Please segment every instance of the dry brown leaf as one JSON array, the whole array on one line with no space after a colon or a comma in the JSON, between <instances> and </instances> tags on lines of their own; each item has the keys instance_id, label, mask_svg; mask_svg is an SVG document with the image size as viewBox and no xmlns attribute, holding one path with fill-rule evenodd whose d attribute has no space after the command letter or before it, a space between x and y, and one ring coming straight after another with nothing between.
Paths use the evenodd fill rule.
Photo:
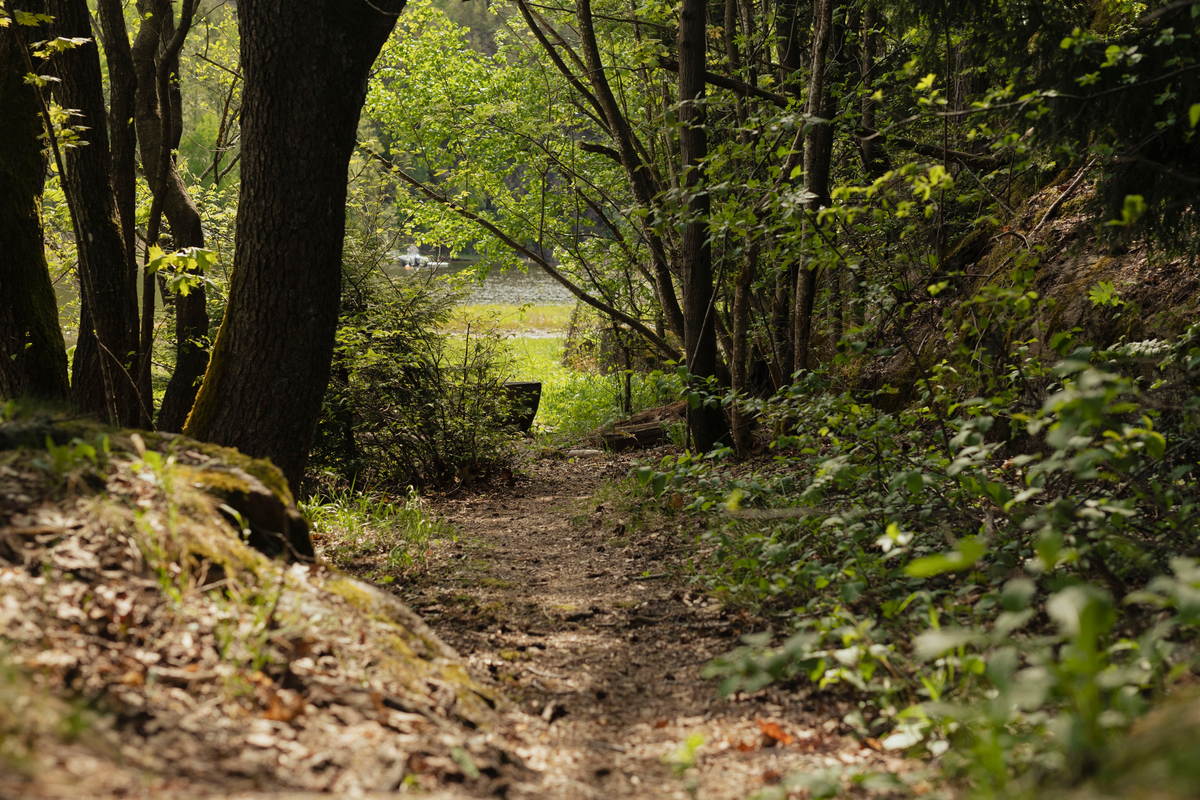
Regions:
<instances>
[{"instance_id":1,"label":"dry brown leaf","mask_svg":"<svg viewBox=\"0 0 1200 800\"><path fill-rule=\"evenodd\" d=\"M297 693L284 690L280 692L271 692L268 701L268 706L262 716L268 720L284 722L290 722L305 712L305 699Z\"/></svg>"},{"instance_id":2,"label":"dry brown leaf","mask_svg":"<svg viewBox=\"0 0 1200 800\"><path fill-rule=\"evenodd\" d=\"M119 678L118 682L123 685L128 686L143 686L145 683L145 676L141 671L131 670L126 672Z\"/></svg>"},{"instance_id":3,"label":"dry brown leaf","mask_svg":"<svg viewBox=\"0 0 1200 800\"><path fill-rule=\"evenodd\" d=\"M771 740L771 744L778 742L785 745L790 745L795 741L793 737L782 730L782 728L776 723L759 719L758 724L765 738Z\"/></svg>"}]
</instances>

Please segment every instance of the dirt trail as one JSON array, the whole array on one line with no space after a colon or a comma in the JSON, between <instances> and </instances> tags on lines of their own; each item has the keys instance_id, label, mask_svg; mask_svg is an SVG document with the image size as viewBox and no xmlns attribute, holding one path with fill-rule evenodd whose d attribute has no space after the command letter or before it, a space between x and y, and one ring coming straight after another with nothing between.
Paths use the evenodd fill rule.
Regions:
<instances>
[{"instance_id":1,"label":"dirt trail","mask_svg":"<svg viewBox=\"0 0 1200 800\"><path fill-rule=\"evenodd\" d=\"M687 798L690 792L706 800L742 798L793 773L904 771L902 760L876 752L844 732L839 721L850 705L771 689L746 697L722 701L700 671L712 657L730 650L750 625L686 585L679 567L693 549L694 532L672 528L638 530L600 490L606 478L627 473L631 459L604 455L567 461L535 460L526 465L526 474L500 490L448 497L435 510L459 529L459 540L436 556L423 581L405 591L405 598L441 637L458 650L477 678L496 687L513 702L504 719L519 755L532 770L506 788L508 797L569 798ZM699 735L695 767L679 774L668 762L684 742Z\"/></svg>"}]
</instances>

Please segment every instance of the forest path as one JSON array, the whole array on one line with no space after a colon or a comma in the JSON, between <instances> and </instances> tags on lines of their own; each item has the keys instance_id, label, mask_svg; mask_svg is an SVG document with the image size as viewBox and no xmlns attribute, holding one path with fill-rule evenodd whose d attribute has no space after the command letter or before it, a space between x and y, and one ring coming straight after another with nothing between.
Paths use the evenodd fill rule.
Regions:
<instances>
[{"instance_id":1,"label":"forest path","mask_svg":"<svg viewBox=\"0 0 1200 800\"><path fill-rule=\"evenodd\" d=\"M694 549L694 532L656 514L657 525L640 527L604 487L605 480L628 473L629 457L597 455L571 461L539 459L526 463L523 475L501 490L451 496L435 503L435 511L458 529L458 542L439 550L421 579L404 592L406 601L462 656L475 677L511 700L505 719L507 737L522 744L516 752L532 770L508 787L506 797L569 798L688 798L690 792L705 800L740 800L796 771L817 775L902 769L900 759L878 753L839 731L848 705L772 689L725 701L700 671L711 658L732 649L751 627L684 582L680 567ZM694 769L674 770L669 761L689 739L697 743ZM764 731L778 732L785 741L776 741Z\"/></svg>"}]
</instances>

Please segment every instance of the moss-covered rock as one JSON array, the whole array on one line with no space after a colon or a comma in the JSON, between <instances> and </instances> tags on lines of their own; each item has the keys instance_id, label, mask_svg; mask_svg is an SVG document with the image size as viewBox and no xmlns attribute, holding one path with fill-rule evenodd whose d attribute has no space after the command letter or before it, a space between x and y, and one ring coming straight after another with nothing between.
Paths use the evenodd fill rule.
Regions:
<instances>
[{"instance_id":1,"label":"moss-covered rock","mask_svg":"<svg viewBox=\"0 0 1200 800\"><path fill-rule=\"evenodd\" d=\"M144 448L172 461L178 468L180 479L218 500L217 509L244 531L249 544L269 557L282 557L291 561L312 562L314 552L306 520L297 505L280 470L267 459L251 458L234 449L201 442L176 434L113 429L94 420L61 414L49 415L33 409L22 413L0 426L0 449L44 449L48 440L58 447L70 447L74 442L95 443L100 436L107 437L111 449L136 452Z\"/></svg>"}]
</instances>

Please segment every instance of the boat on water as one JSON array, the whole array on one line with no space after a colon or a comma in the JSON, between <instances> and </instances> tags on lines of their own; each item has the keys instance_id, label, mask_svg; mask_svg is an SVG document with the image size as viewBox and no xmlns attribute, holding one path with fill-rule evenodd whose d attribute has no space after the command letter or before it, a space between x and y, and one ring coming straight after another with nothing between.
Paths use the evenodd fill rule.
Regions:
<instances>
[{"instance_id":1,"label":"boat on water","mask_svg":"<svg viewBox=\"0 0 1200 800\"><path fill-rule=\"evenodd\" d=\"M407 251L398 257L398 263L405 268L421 268L430 266L431 263L429 258L421 254L417 245L413 244L408 246Z\"/></svg>"}]
</instances>

